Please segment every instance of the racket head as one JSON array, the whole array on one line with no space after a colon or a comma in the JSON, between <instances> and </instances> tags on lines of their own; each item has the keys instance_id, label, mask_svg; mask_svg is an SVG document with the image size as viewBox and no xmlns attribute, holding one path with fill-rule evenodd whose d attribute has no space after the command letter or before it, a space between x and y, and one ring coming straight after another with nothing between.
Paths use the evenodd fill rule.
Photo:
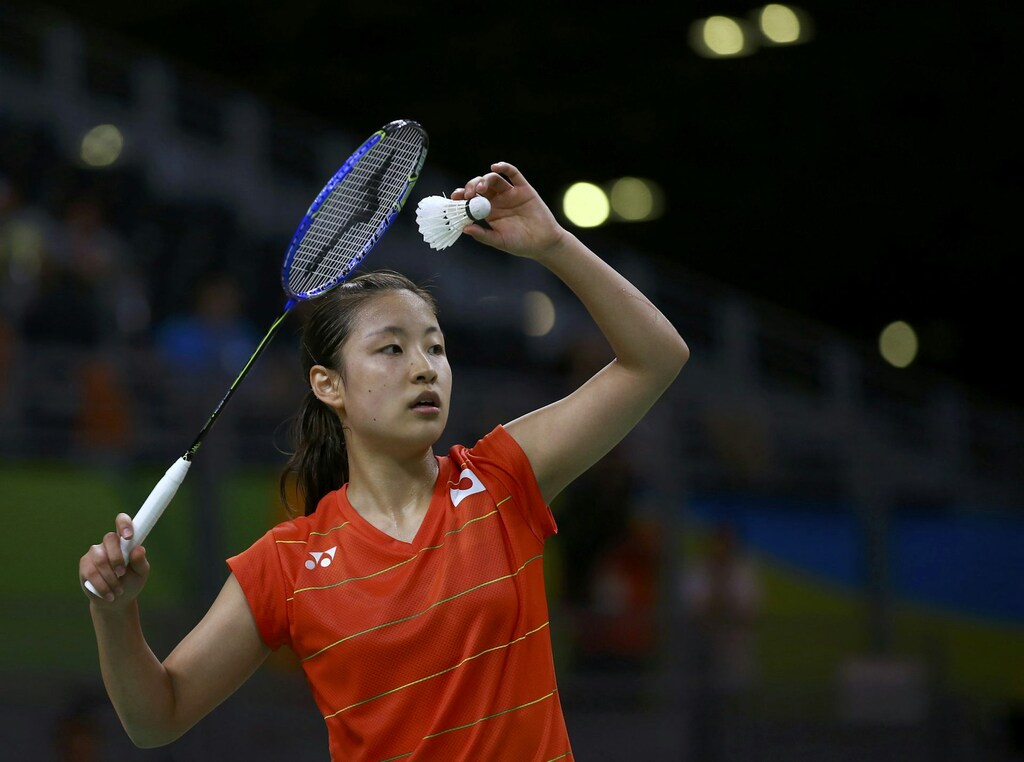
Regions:
<instances>
[{"instance_id":1,"label":"racket head","mask_svg":"<svg viewBox=\"0 0 1024 762\"><path fill-rule=\"evenodd\" d=\"M335 173L316 197L296 229L285 255L282 270L282 285L291 302L313 298L328 291L348 278L376 245L401 211L422 171L429 143L426 131L416 121L400 119L388 123L368 137Z\"/></svg>"}]
</instances>

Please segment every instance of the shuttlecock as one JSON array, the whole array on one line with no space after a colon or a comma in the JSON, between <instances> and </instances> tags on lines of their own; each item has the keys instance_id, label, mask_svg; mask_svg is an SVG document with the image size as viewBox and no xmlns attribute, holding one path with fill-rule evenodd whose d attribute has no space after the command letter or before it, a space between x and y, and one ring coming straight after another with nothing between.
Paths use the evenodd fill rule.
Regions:
<instances>
[{"instance_id":1,"label":"shuttlecock","mask_svg":"<svg viewBox=\"0 0 1024 762\"><path fill-rule=\"evenodd\" d=\"M429 196L422 199L417 206L417 223L424 240L434 249L439 250L447 248L453 244L468 224L485 219L490 213L491 205L487 198L478 195L469 200L453 200L443 196Z\"/></svg>"}]
</instances>

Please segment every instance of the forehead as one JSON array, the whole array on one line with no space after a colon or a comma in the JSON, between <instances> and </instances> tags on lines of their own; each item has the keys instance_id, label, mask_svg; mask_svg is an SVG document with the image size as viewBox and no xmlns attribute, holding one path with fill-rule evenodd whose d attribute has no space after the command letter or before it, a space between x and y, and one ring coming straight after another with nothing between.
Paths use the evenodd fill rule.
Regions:
<instances>
[{"instance_id":1,"label":"forehead","mask_svg":"<svg viewBox=\"0 0 1024 762\"><path fill-rule=\"evenodd\" d=\"M366 335L390 326L421 332L428 328L437 326L437 319L431 306L415 293L403 290L386 292L366 303L355 317L354 332L358 335Z\"/></svg>"}]
</instances>

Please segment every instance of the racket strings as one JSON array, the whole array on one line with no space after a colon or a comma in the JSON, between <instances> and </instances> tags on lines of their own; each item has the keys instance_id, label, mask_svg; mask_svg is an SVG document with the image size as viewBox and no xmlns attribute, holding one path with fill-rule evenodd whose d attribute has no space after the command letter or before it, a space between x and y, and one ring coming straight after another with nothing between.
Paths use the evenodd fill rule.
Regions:
<instances>
[{"instance_id":1,"label":"racket strings","mask_svg":"<svg viewBox=\"0 0 1024 762\"><path fill-rule=\"evenodd\" d=\"M288 276L288 288L294 294L302 296L318 293L338 282L354 268L376 242L378 235L375 231L381 230L420 165L424 148L423 133L417 128L403 128L381 140L364 155L323 201L296 252Z\"/></svg>"}]
</instances>

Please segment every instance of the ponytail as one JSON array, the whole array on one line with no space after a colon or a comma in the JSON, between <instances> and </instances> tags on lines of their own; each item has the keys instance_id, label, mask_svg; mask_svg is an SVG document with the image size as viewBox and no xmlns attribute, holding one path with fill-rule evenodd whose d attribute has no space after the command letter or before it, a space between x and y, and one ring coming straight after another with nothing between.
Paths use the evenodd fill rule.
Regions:
<instances>
[{"instance_id":1,"label":"ponytail","mask_svg":"<svg viewBox=\"0 0 1024 762\"><path fill-rule=\"evenodd\" d=\"M299 514L299 505L306 516L313 513L322 497L332 491L339 489L348 479L348 465L343 430L340 420L334 412L309 391L298 414L292 422L291 437L295 449L282 471L279 484L280 495L288 515L293 517Z\"/></svg>"}]
</instances>

